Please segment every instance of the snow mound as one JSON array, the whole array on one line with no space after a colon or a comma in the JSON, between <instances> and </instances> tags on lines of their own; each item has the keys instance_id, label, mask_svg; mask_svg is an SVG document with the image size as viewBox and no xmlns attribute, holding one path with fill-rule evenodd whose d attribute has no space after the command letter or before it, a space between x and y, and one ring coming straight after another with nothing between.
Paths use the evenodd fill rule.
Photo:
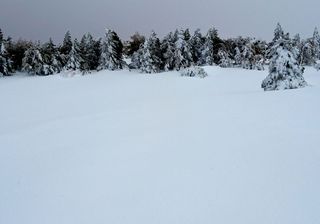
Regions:
<instances>
[{"instance_id":1,"label":"snow mound","mask_svg":"<svg viewBox=\"0 0 320 224\"><path fill-rule=\"evenodd\" d=\"M196 66L194 67L187 68L181 71L181 76L194 77L204 78L208 76L208 75L205 70L201 67Z\"/></svg>"}]
</instances>

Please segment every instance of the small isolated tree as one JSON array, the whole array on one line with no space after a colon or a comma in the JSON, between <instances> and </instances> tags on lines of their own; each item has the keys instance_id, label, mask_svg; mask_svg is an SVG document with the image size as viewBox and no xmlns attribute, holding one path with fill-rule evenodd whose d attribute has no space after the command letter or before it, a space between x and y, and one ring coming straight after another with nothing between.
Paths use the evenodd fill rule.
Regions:
<instances>
[{"instance_id":1,"label":"small isolated tree","mask_svg":"<svg viewBox=\"0 0 320 224\"><path fill-rule=\"evenodd\" d=\"M22 60L22 71L26 72L30 74L37 75L47 75L46 66L44 63L40 50L39 44L35 44L28 49L26 50L24 58Z\"/></svg>"},{"instance_id":2,"label":"small isolated tree","mask_svg":"<svg viewBox=\"0 0 320 224\"><path fill-rule=\"evenodd\" d=\"M304 69L298 64L297 59L297 49L293 47L289 40L284 39L280 38L275 44L272 48L270 52L272 56L269 67L269 74L263 81L261 86L265 91L274 90L294 89L297 88L305 87L307 84L303 77L303 73Z\"/></svg>"},{"instance_id":3,"label":"small isolated tree","mask_svg":"<svg viewBox=\"0 0 320 224\"><path fill-rule=\"evenodd\" d=\"M64 68L66 70L72 70L76 71L81 69L81 64L83 60L82 59L80 53L79 44L77 40L78 39L75 39L68 56L68 60Z\"/></svg>"},{"instance_id":4,"label":"small isolated tree","mask_svg":"<svg viewBox=\"0 0 320 224\"><path fill-rule=\"evenodd\" d=\"M102 44L101 55L100 60L100 64L98 68L98 70L108 69L109 70L113 70L122 69L124 64L123 59L123 45L120 39L116 33L116 32L113 31L108 29L106 31L105 39Z\"/></svg>"}]
</instances>

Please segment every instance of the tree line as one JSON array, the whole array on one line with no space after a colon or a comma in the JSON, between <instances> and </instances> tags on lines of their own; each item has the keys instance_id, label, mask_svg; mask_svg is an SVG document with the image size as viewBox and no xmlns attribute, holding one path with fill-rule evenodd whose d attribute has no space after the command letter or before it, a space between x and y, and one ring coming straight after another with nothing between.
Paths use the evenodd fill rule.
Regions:
<instances>
[{"instance_id":1,"label":"tree line","mask_svg":"<svg viewBox=\"0 0 320 224\"><path fill-rule=\"evenodd\" d=\"M299 66L318 66L317 62L320 58L320 36L316 27L312 37L302 40L298 34L291 38L289 34L284 32L280 24L276 25L273 41L269 42L247 37L241 37L224 39L219 36L217 29L213 28L209 29L205 35L197 28L192 35L188 29L175 30L160 39L154 31L148 38L136 32L128 41L122 41L114 30L106 30L104 38L95 39L90 33L85 34L80 40L73 39L69 31L65 35L63 42L57 45L53 43L52 39L45 43L22 40L13 41L10 37L5 38L0 28L0 74L5 75L12 75L16 71L21 71L36 75L48 75L58 73L64 70L80 71L85 74L93 71L106 70L133 69L145 73L156 73L164 71L180 70L192 66L215 65L222 67L237 67L247 69L264 70L264 65L269 64L275 53L274 47L280 39L286 41L290 52L294 51L294 56ZM124 58L129 58L131 62L126 63Z\"/></svg>"}]
</instances>

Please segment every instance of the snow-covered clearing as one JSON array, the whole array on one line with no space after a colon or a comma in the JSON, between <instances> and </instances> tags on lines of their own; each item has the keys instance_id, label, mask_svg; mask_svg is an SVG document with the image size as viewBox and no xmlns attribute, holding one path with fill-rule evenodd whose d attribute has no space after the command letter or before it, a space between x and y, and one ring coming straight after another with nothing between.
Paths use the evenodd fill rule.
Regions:
<instances>
[{"instance_id":1,"label":"snow-covered clearing","mask_svg":"<svg viewBox=\"0 0 320 224\"><path fill-rule=\"evenodd\" d=\"M157 224L320 224L320 73L308 67L305 75L306 81L313 86L295 90L264 92L260 87L261 81L267 76L267 72L205 67L209 75L206 79L182 77L176 72L147 75L124 71L106 72L68 78L57 75L45 77L32 77L24 75L0 78L1 109L0 114L0 224Z\"/></svg>"}]
</instances>

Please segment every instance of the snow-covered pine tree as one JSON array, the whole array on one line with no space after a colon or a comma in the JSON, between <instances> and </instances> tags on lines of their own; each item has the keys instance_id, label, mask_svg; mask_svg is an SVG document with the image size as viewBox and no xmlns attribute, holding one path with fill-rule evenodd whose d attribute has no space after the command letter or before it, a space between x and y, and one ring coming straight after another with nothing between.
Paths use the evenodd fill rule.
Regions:
<instances>
[{"instance_id":1,"label":"snow-covered pine tree","mask_svg":"<svg viewBox=\"0 0 320 224\"><path fill-rule=\"evenodd\" d=\"M67 62L69 59L68 57L73 45L71 36L70 31L66 31L68 32L65 34L63 42L59 49L60 54L61 58L62 66L65 66Z\"/></svg>"},{"instance_id":2,"label":"snow-covered pine tree","mask_svg":"<svg viewBox=\"0 0 320 224\"><path fill-rule=\"evenodd\" d=\"M250 38L247 38L243 46L242 53L242 62L241 67L245 69L253 69L254 67L254 52L251 40Z\"/></svg>"},{"instance_id":3,"label":"snow-covered pine tree","mask_svg":"<svg viewBox=\"0 0 320 224\"><path fill-rule=\"evenodd\" d=\"M273 45L270 51L270 55L272 55L270 62L269 69L269 74L263 81L261 86L265 91L290 89L299 88L307 86L307 84L303 77L304 68L300 67L297 61L297 49L293 46L291 41L287 39L281 38Z\"/></svg>"},{"instance_id":4,"label":"snow-covered pine tree","mask_svg":"<svg viewBox=\"0 0 320 224\"><path fill-rule=\"evenodd\" d=\"M9 75L12 70L12 62L9 56L7 51L6 50L5 44L6 40L5 41L1 28L0 30L0 74L4 75L5 76Z\"/></svg>"},{"instance_id":5,"label":"snow-covered pine tree","mask_svg":"<svg viewBox=\"0 0 320 224\"><path fill-rule=\"evenodd\" d=\"M276 42L280 39L283 39L285 36L284 32L280 24L281 23L277 23L277 25L274 31L274 37L272 43L272 45L278 43Z\"/></svg>"},{"instance_id":6,"label":"snow-covered pine tree","mask_svg":"<svg viewBox=\"0 0 320 224\"><path fill-rule=\"evenodd\" d=\"M95 41L90 33L88 33L82 36L79 47L80 51L80 56L82 59L81 68L81 72L86 73L97 69L99 63L100 51L100 41Z\"/></svg>"},{"instance_id":7,"label":"snow-covered pine tree","mask_svg":"<svg viewBox=\"0 0 320 224\"><path fill-rule=\"evenodd\" d=\"M102 44L101 54L100 61L99 70L105 69L112 70L122 69L124 64L123 57L123 45L120 39L116 33L116 32L113 31L108 29L107 28L105 38Z\"/></svg>"},{"instance_id":8,"label":"snow-covered pine tree","mask_svg":"<svg viewBox=\"0 0 320 224\"><path fill-rule=\"evenodd\" d=\"M219 49L218 53L218 57L220 58L219 62L219 66L223 68L226 68L233 67L233 61L230 57L228 50L227 52L224 48L220 48L222 49Z\"/></svg>"},{"instance_id":9,"label":"snow-covered pine tree","mask_svg":"<svg viewBox=\"0 0 320 224\"><path fill-rule=\"evenodd\" d=\"M131 59L131 63L129 64L129 68L132 69L140 69L142 64L142 60L141 62L143 55L143 43L141 47L140 45L140 49L139 49L132 54Z\"/></svg>"},{"instance_id":10,"label":"snow-covered pine tree","mask_svg":"<svg viewBox=\"0 0 320 224\"><path fill-rule=\"evenodd\" d=\"M163 57L163 66L165 71L169 71L174 69L175 67L175 58L176 44L175 44L178 39L178 33L177 29L174 33L170 32L169 34L165 36L161 43L161 50Z\"/></svg>"},{"instance_id":11,"label":"snow-covered pine tree","mask_svg":"<svg viewBox=\"0 0 320 224\"><path fill-rule=\"evenodd\" d=\"M191 49L192 59L195 65L201 65L201 58L203 49L204 41L205 40L202 35L200 29L197 29L194 33L190 40Z\"/></svg>"},{"instance_id":12,"label":"snow-covered pine tree","mask_svg":"<svg viewBox=\"0 0 320 224\"><path fill-rule=\"evenodd\" d=\"M140 49L141 49L141 45L142 47L145 41L145 37L137 32L132 36L130 37L130 41L129 41L127 46L126 53L129 56L131 56Z\"/></svg>"},{"instance_id":13,"label":"snow-covered pine tree","mask_svg":"<svg viewBox=\"0 0 320 224\"><path fill-rule=\"evenodd\" d=\"M192 58L190 42L189 43L190 38L190 34L188 30L180 30L182 31L178 32L178 38L176 42L175 43L175 50L174 54L175 62L175 69L178 70L186 68L191 66L193 62L192 63Z\"/></svg>"},{"instance_id":14,"label":"snow-covered pine tree","mask_svg":"<svg viewBox=\"0 0 320 224\"><path fill-rule=\"evenodd\" d=\"M300 66L301 65L305 65L310 66L315 65L317 58L316 60L316 55L314 46L313 45L313 41L311 37L310 39L304 40L301 42L299 52L300 53L298 58Z\"/></svg>"},{"instance_id":15,"label":"snow-covered pine tree","mask_svg":"<svg viewBox=\"0 0 320 224\"><path fill-rule=\"evenodd\" d=\"M155 32L152 32L150 36L145 42L142 51L141 66L140 68L141 72L146 73L157 73L161 71L162 63L161 53L160 48L160 42Z\"/></svg>"},{"instance_id":16,"label":"snow-covered pine tree","mask_svg":"<svg viewBox=\"0 0 320 224\"><path fill-rule=\"evenodd\" d=\"M264 67L266 59L266 54L268 47L268 45L266 41L259 40L255 40L252 45L254 54L253 61L253 69L258 70L264 70Z\"/></svg>"},{"instance_id":17,"label":"snow-covered pine tree","mask_svg":"<svg viewBox=\"0 0 320 224\"><path fill-rule=\"evenodd\" d=\"M317 26L314 30L312 41L314 50L315 59L318 60L320 59L320 36L317 28Z\"/></svg>"},{"instance_id":18,"label":"snow-covered pine tree","mask_svg":"<svg viewBox=\"0 0 320 224\"><path fill-rule=\"evenodd\" d=\"M51 37L48 42L43 45L41 49L41 53L43 60L45 68L46 74L44 75L50 75L55 73L59 73L62 70L61 59L59 52L52 40Z\"/></svg>"},{"instance_id":19,"label":"snow-covered pine tree","mask_svg":"<svg viewBox=\"0 0 320 224\"><path fill-rule=\"evenodd\" d=\"M80 55L82 59L83 59L81 63L80 70L84 73L90 72L90 58L93 54L93 50L89 48L91 48L91 44L88 44L92 41L89 39L92 39L90 34L84 34L81 39L79 47L80 51Z\"/></svg>"},{"instance_id":20,"label":"snow-covered pine tree","mask_svg":"<svg viewBox=\"0 0 320 224\"><path fill-rule=\"evenodd\" d=\"M31 47L27 49L22 60L22 71L26 72L30 74L37 75L47 75L46 66L44 63L42 56L40 52L40 44L38 43L31 46Z\"/></svg>"},{"instance_id":21,"label":"snow-covered pine tree","mask_svg":"<svg viewBox=\"0 0 320 224\"><path fill-rule=\"evenodd\" d=\"M81 66L82 60L80 53L80 49L78 40L76 39L75 39L68 56L68 60L64 68L66 70L75 70L73 71L81 70Z\"/></svg>"},{"instance_id":22,"label":"snow-covered pine tree","mask_svg":"<svg viewBox=\"0 0 320 224\"><path fill-rule=\"evenodd\" d=\"M216 49L214 49L216 43L218 38L218 31L214 28L210 28L206 35L203 49L202 54L201 64L211 65L215 64L214 61L214 60Z\"/></svg>"},{"instance_id":23,"label":"snow-covered pine tree","mask_svg":"<svg viewBox=\"0 0 320 224\"><path fill-rule=\"evenodd\" d=\"M235 66L240 67L242 63L242 54L238 46L237 48L236 46L235 51L234 58Z\"/></svg>"}]
</instances>

